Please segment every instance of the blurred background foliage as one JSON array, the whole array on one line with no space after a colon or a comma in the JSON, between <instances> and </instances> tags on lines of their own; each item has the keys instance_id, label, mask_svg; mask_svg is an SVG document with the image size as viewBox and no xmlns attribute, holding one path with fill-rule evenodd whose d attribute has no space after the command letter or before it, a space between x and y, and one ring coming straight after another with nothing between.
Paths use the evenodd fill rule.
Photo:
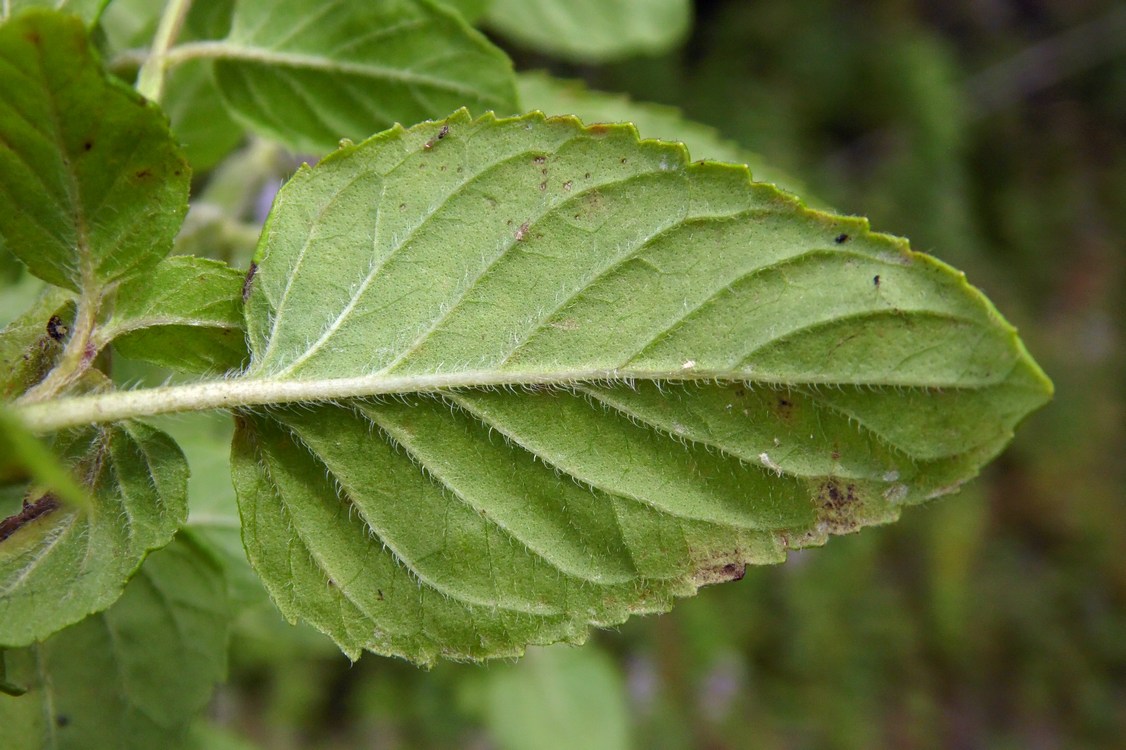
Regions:
<instances>
[{"instance_id":1,"label":"blurred background foliage","mask_svg":"<svg viewBox=\"0 0 1126 750\"><path fill-rule=\"evenodd\" d=\"M1003 310L1058 387L1056 401L1024 425L1011 449L965 492L906 513L900 523L831 541L826 547L793 554L785 565L749 570L743 581L705 590L667 615L633 620L615 632L598 632L587 647L540 649L516 664L440 665L430 672L370 655L351 665L316 635L279 651L267 616L235 637L231 682L215 697L212 719L265 747L488 748L1005 748L1120 747L1126 732L1126 543L1123 311L1126 216L1126 7L1121 2L1024 0L830 2L826 0L700 0L690 37L668 54L601 65L570 64L508 46L521 70L544 69L599 89L672 105L800 180L823 204L870 217L874 227L910 237L914 246L962 268Z\"/></svg>"},{"instance_id":2,"label":"blurred background foliage","mask_svg":"<svg viewBox=\"0 0 1126 750\"><path fill-rule=\"evenodd\" d=\"M215 699L213 718L265 747L500 748L999 748L1120 747L1126 732L1126 511L1124 492L1123 238L1126 234L1126 6L1117 2L1025 0L829 2L825 0L700 0L691 35L673 52L602 65L568 63L507 46L521 70L544 69L599 89L672 105L798 179L824 204L870 217L874 227L910 237L914 246L961 267L1002 309L1057 385L1057 400L1023 427L1011 449L963 493L906 513L900 523L831 541L826 547L793 554L785 565L749 570L742 582L706 589L664 617L636 619L614 632L599 632L585 649L542 648L516 664L440 665L430 672L368 655L352 666L310 634L310 645L277 654L266 640L233 648L232 680Z\"/></svg>"},{"instance_id":3,"label":"blurred background foliage","mask_svg":"<svg viewBox=\"0 0 1126 750\"><path fill-rule=\"evenodd\" d=\"M667 53L597 65L544 57L497 36L521 70L541 70L641 101L673 105L769 165L763 176L792 175L819 204L870 217L875 228L910 237L914 246L962 268L1016 326L1058 389L1055 401L1023 426L1010 450L962 493L907 512L901 521L795 554L781 566L749 569L743 581L707 589L666 616L634 619L616 631L596 633L587 647L536 649L517 663L441 664L430 671L369 655L352 665L320 634L284 624L243 562L224 454L231 427L223 417L169 418L161 425L179 439L193 467L191 530L230 561L232 598L241 613L233 630L230 681L219 689L194 741L201 748L703 748L1003 748L1120 747L1126 734L1126 422L1123 418L1126 201L1126 5L1108 0L951 0L941 3L900 0L697 0L691 31ZM208 252L243 267L269 199L247 200L295 162L254 141L198 183L179 252ZM166 376L120 360L113 377L124 384ZM8 291L30 297L38 287L16 284ZM1 266L0 276L19 278L19 266Z\"/></svg>"}]
</instances>

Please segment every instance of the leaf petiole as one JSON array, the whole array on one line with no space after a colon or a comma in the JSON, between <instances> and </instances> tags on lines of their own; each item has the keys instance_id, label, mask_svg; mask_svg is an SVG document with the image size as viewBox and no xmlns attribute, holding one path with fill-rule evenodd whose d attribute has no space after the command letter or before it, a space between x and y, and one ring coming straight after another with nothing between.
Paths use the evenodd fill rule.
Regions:
<instances>
[{"instance_id":1,"label":"leaf petiole","mask_svg":"<svg viewBox=\"0 0 1126 750\"><path fill-rule=\"evenodd\" d=\"M178 36L192 4L191 0L169 0L159 23L149 55L139 71L136 87L141 94L152 101L160 101L163 91L165 74L169 66L168 52Z\"/></svg>"}]
</instances>

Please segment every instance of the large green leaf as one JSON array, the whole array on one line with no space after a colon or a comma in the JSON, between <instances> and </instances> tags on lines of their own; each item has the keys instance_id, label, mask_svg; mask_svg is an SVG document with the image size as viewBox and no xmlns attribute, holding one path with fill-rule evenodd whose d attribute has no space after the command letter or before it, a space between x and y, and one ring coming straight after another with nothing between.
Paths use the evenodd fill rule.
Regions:
<instances>
[{"instance_id":1,"label":"large green leaf","mask_svg":"<svg viewBox=\"0 0 1126 750\"><path fill-rule=\"evenodd\" d=\"M19 697L0 697L0 728L6 748L170 748L180 746L195 715L204 707L215 684L225 676L228 617L225 586L218 564L188 536L149 557L114 606L29 648L5 653L9 681L30 691Z\"/></svg>"},{"instance_id":2,"label":"large green leaf","mask_svg":"<svg viewBox=\"0 0 1126 750\"><path fill-rule=\"evenodd\" d=\"M511 113L516 111L513 73L509 59L453 11L428 0L335 0L312 4L304 0L238 0L230 37L211 48L217 82L229 107L247 125L298 150L317 153L333 148L341 138L363 138L396 122L413 122L441 115L460 106Z\"/></svg>"},{"instance_id":3,"label":"large green leaf","mask_svg":"<svg viewBox=\"0 0 1126 750\"><path fill-rule=\"evenodd\" d=\"M62 506L49 494L29 497L18 523L13 523L0 542L0 646L22 646L41 639L113 603L150 550L166 545L186 517L187 464L174 442L164 434L139 422L123 422L63 433L56 437L54 448L93 496L93 508L84 512Z\"/></svg>"},{"instance_id":4,"label":"large green leaf","mask_svg":"<svg viewBox=\"0 0 1126 750\"><path fill-rule=\"evenodd\" d=\"M671 48L687 34L692 15L692 0L491 0L485 19L490 27L523 45L564 58L586 62L601 62L642 54L655 54Z\"/></svg>"},{"instance_id":5,"label":"large green leaf","mask_svg":"<svg viewBox=\"0 0 1126 750\"><path fill-rule=\"evenodd\" d=\"M87 44L86 30L77 18L34 9L0 25L0 232L9 250L26 263L33 273L54 284L75 290L109 282L138 268L155 263L167 253L187 207L189 170L160 110L127 87L107 77Z\"/></svg>"},{"instance_id":6,"label":"large green leaf","mask_svg":"<svg viewBox=\"0 0 1126 750\"><path fill-rule=\"evenodd\" d=\"M240 368L247 358L241 303L244 275L219 261L189 256L173 256L162 261L149 272L124 281L117 290L112 314L96 333L95 346L100 349L112 340L117 350L126 357L152 362L182 371L225 371Z\"/></svg>"},{"instance_id":7,"label":"large green leaf","mask_svg":"<svg viewBox=\"0 0 1126 750\"><path fill-rule=\"evenodd\" d=\"M517 654L525 644L584 639L588 624L617 624L631 614L661 610L703 584L738 578L745 564L778 561L786 550L897 517L900 508L953 490L1003 447L1019 419L1046 401L1051 387L997 311L959 273L894 238L870 232L865 221L812 211L770 185L749 182L746 168L689 161L683 146L643 140L628 125L583 127L573 118L472 119L463 111L444 121L389 131L302 169L279 193L259 247L258 269L246 308L252 363L222 403L303 403L240 415L232 462L249 556L285 615L308 619L353 655L365 648L421 661Z\"/></svg>"}]
</instances>

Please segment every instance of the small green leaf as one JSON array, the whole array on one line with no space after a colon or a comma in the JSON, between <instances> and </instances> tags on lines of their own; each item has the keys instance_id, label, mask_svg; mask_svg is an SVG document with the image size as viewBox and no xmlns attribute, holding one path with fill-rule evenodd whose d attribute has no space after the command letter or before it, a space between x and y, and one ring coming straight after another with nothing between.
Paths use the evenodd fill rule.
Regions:
<instances>
[{"instance_id":1,"label":"small green leaf","mask_svg":"<svg viewBox=\"0 0 1126 750\"><path fill-rule=\"evenodd\" d=\"M631 126L583 126L570 117L471 118L463 110L444 121L389 131L302 169L279 193L259 247L258 272L246 308L252 364L232 386L254 403L304 402L239 416L232 459L248 555L284 614L307 619L354 655L364 648L428 663L437 657L478 658L519 653L526 644L584 639L588 624L615 624L636 613L661 611L702 585L740 577L745 564L779 561L787 550L896 518L902 507L953 490L1005 445L1018 421L1047 400L1051 388L1010 327L960 273L855 219L813 211L735 166L689 162L683 146L640 140ZM397 398L346 401L383 393Z\"/></svg>"},{"instance_id":2,"label":"small green leaf","mask_svg":"<svg viewBox=\"0 0 1126 750\"><path fill-rule=\"evenodd\" d=\"M688 32L692 16L691 0L492 0L486 16L487 24L505 36L527 47L563 58L583 62L604 62L632 56L664 52L680 42Z\"/></svg>"},{"instance_id":3,"label":"small green leaf","mask_svg":"<svg viewBox=\"0 0 1126 750\"><path fill-rule=\"evenodd\" d=\"M32 688L19 698L0 697L0 720L6 746L25 748L179 748L193 720L209 699L214 685L225 676L229 613L222 573L214 560L187 535L149 557L114 606L56 634L40 644L6 654L10 681Z\"/></svg>"},{"instance_id":4,"label":"small green leaf","mask_svg":"<svg viewBox=\"0 0 1126 750\"><path fill-rule=\"evenodd\" d=\"M770 183L809 200L802 183L794 177L766 163L760 156L724 139L715 129L686 119L677 108L664 105L631 101L626 95L605 93L588 89L582 81L556 79L544 72L520 73L517 78L521 102L525 110L539 110L551 115L573 115L587 123L609 123L630 122L648 137L684 143L694 158L748 165L755 181Z\"/></svg>"},{"instance_id":5,"label":"small green leaf","mask_svg":"<svg viewBox=\"0 0 1126 750\"><path fill-rule=\"evenodd\" d=\"M458 107L514 113L517 107L511 61L452 11L429 0L388 0L376 4L365 0L341 0L312 4L302 0L239 0L229 38L214 49L216 80L229 108L250 127L297 150L319 154L336 146L341 138L361 139L398 122L413 122L438 116Z\"/></svg>"},{"instance_id":6,"label":"small green leaf","mask_svg":"<svg viewBox=\"0 0 1126 750\"><path fill-rule=\"evenodd\" d=\"M170 437L140 422L121 422L108 426L64 433L56 437L54 448L93 496L93 508L85 513L60 506L47 495L29 498L22 519L0 543L0 646L22 646L41 639L112 604L149 551L166 545L186 517L187 462Z\"/></svg>"},{"instance_id":7,"label":"small green leaf","mask_svg":"<svg viewBox=\"0 0 1126 750\"><path fill-rule=\"evenodd\" d=\"M0 233L11 251L43 280L73 290L105 284L141 267L154 264L167 253L186 210L189 169L159 109L122 84L107 77L88 45L85 28L78 19L43 11L29 11L0 26Z\"/></svg>"},{"instance_id":8,"label":"small green leaf","mask_svg":"<svg viewBox=\"0 0 1126 750\"><path fill-rule=\"evenodd\" d=\"M95 343L98 349L110 342L125 357L156 363L176 370L194 372L222 372L241 368L248 357L241 297L245 276L219 261L189 256L174 256L165 259L145 274L127 279L117 290L112 315L98 330Z\"/></svg>"},{"instance_id":9,"label":"small green leaf","mask_svg":"<svg viewBox=\"0 0 1126 750\"><path fill-rule=\"evenodd\" d=\"M47 8L76 15L89 25L96 21L104 8L109 4L110 0L7 0L0 11L0 21L5 20L5 13L13 15L26 8Z\"/></svg>"}]
</instances>

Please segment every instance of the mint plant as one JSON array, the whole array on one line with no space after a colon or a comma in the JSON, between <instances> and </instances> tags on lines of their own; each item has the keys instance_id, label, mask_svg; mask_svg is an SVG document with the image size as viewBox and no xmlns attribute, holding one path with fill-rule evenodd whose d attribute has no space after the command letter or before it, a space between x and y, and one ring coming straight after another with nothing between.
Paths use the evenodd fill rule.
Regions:
<instances>
[{"instance_id":1,"label":"mint plant","mask_svg":"<svg viewBox=\"0 0 1126 750\"><path fill-rule=\"evenodd\" d=\"M520 43L549 45L507 2L244 0L208 3L111 1L44 10L6 2L0 33L0 222L8 299L32 299L0 333L3 438L0 552L0 732L31 746L147 746L181 739L224 671L227 636L248 562L283 616L323 631L353 660L365 650L422 663L519 655L527 645L584 640L591 628L670 608L676 599L835 535L894 520L902 509L957 490L1005 447L1016 424L1050 398L1051 386L1005 320L959 272L854 218L813 209L741 165L786 186L795 184L675 113L513 70L507 56L465 20L478 18ZM191 496L188 460L165 415L220 410L234 422L229 461L245 559L207 525L208 512L229 513L222 490ZM613 34L551 37L557 53L600 60L677 40L689 5L652 0L668 20L616 41ZM323 157L298 169L280 188L258 237L247 206L284 159L281 148ZM543 1L526 6L546 19L557 5L579 15L585 6ZM160 382L122 382L130 362ZM595 13L624 13L629 4L603 3Z\"/></svg>"}]
</instances>

